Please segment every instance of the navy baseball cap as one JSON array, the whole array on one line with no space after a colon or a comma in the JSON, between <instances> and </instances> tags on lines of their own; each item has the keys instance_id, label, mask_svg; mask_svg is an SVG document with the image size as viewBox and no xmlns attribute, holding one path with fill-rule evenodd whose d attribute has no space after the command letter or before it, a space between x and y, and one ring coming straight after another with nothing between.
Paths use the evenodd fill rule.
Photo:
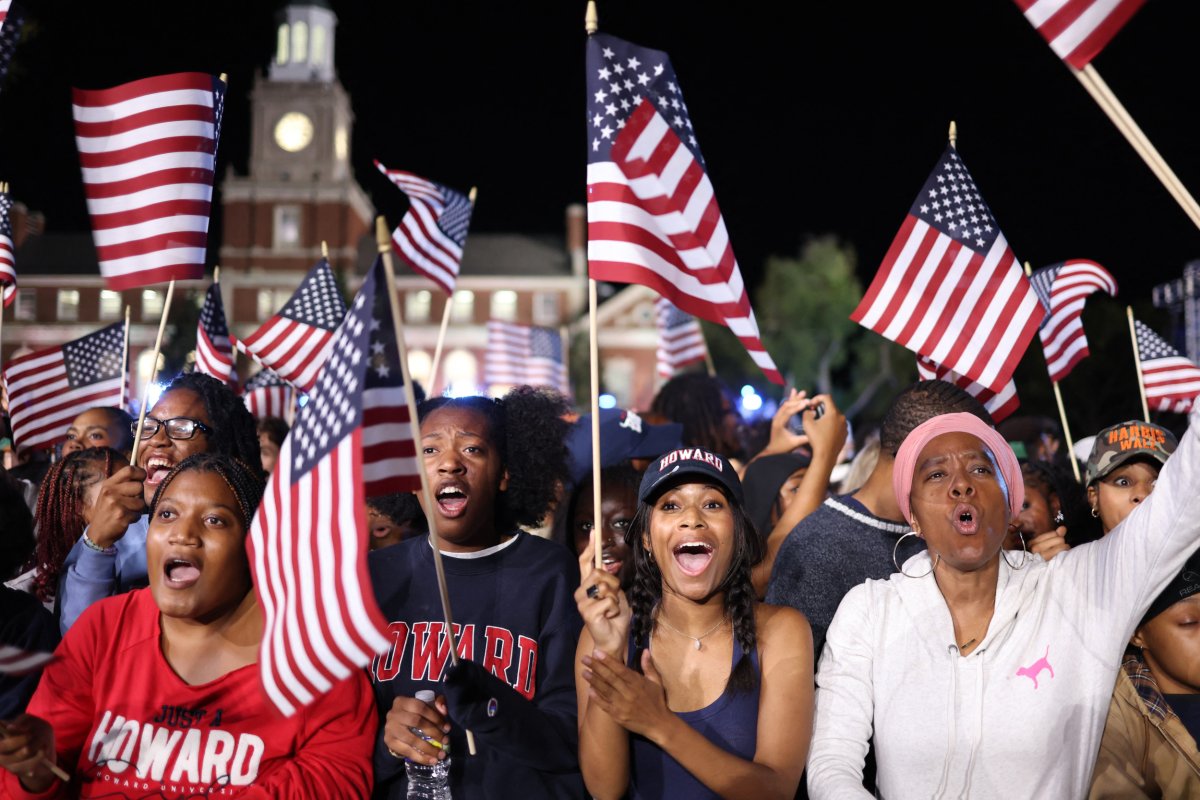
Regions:
<instances>
[{"instance_id":1,"label":"navy baseball cap","mask_svg":"<svg viewBox=\"0 0 1200 800\"><path fill-rule=\"evenodd\" d=\"M621 409L602 409L600 413L600 461L602 469L629 459L652 458L682 445L683 425L674 423L654 425L645 422L635 412ZM566 443L570 456L570 478L574 484L579 484L592 468L591 414L579 416L567 434Z\"/></svg>"},{"instance_id":2,"label":"navy baseball cap","mask_svg":"<svg viewBox=\"0 0 1200 800\"><path fill-rule=\"evenodd\" d=\"M639 490L639 501L647 502L669 483L679 483L674 479L682 477L692 477L703 478L717 485L724 487L739 506L744 504L743 488L735 469L726 457L700 448L679 448L663 454L652 461L644 474Z\"/></svg>"}]
</instances>

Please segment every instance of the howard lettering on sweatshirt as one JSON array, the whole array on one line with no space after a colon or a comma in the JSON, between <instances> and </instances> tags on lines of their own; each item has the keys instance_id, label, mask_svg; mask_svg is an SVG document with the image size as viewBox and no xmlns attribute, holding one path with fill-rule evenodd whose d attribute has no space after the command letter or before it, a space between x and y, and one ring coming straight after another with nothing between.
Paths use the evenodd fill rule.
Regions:
<instances>
[{"instance_id":1,"label":"howard lettering on sweatshirt","mask_svg":"<svg viewBox=\"0 0 1200 800\"><path fill-rule=\"evenodd\" d=\"M537 641L527 636L519 635L504 627L454 623L454 630L459 658L477 662L531 701L536 693ZM449 638L443 621L408 622L394 621L387 626L392 645L387 652L374 658L371 669L375 680L382 682L395 680L402 675L409 680L440 682L449 663Z\"/></svg>"}]
</instances>

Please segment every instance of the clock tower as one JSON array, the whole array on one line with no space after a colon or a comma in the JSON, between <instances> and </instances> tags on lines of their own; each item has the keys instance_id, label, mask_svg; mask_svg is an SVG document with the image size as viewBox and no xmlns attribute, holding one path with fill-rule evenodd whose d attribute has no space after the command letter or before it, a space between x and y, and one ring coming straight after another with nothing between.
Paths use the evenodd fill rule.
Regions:
<instances>
[{"instance_id":1,"label":"clock tower","mask_svg":"<svg viewBox=\"0 0 1200 800\"><path fill-rule=\"evenodd\" d=\"M287 5L277 16L275 51L266 75L257 78L251 96L251 147L248 176L227 175L223 183L224 230L219 262L232 281L250 291L248 274L275 273L267 283L295 287L303 273L320 257L322 240L328 244L331 263L335 269L353 269L360 237L370 232L374 208L354 178L349 159L349 144L353 115L348 94L337 79L334 67L336 15L324 0L308 0ZM265 319L259 312L271 302L255 301L255 311L236 291L233 300L234 316L246 322Z\"/></svg>"}]
</instances>

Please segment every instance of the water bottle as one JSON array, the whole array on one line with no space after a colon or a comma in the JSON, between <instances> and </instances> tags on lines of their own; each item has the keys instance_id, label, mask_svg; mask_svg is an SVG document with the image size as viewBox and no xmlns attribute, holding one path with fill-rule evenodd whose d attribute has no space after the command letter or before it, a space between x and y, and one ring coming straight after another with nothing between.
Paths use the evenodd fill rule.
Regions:
<instances>
[{"instance_id":1,"label":"water bottle","mask_svg":"<svg viewBox=\"0 0 1200 800\"><path fill-rule=\"evenodd\" d=\"M449 784L450 757L448 743L445 748L446 757L432 766L414 762L406 758L405 763L408 784L407 793L408 800L452 800ZM430 706L434 705L436 694L430 690L422 690L415 693L415 698ZM438 738L432 737L415 728L409 728L413 733L437 747L442 747Z\"/></svg>"}]
</instances>

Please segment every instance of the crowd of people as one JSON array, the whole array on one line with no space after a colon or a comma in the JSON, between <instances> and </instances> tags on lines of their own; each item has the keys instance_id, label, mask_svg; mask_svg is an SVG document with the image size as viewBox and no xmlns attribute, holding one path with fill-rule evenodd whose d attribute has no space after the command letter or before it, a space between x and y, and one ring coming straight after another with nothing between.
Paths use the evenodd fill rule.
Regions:
<instances>
[{"instance_id":1,"label":"crowd of people","mask_svg":"<svg viewBox=\"0 0 1200 800\"><path fill-rule=\"evenodd\" d=\"M0 678L0 797L408 797L413 770L441 768L451 797L681 798L1200 797L1200 468L1200 430L1175 433L1146 421L1122 421L1098 432L1077 482L1069 453L1040 421L996 425L978 401L949 382L921 381L898 392L875 430L861 422L854 438L832 396L790 391L769 423L751 432L722 382L705 374L681 374L664 385L647 413L601 411L600 498L593 498L591 422L555 393L520 386L502 397L429 398L419 404L420 452L433 500L405 494L369 497L364 512L370 582L391 646L292 716L280 716L262 689L257 666L264 624L244 541L289 428L281 419L255 420L232 390L205 375L181 374L149 410L134 454L133 421L120 409L92 408L74 419L44 476L0 479L1 645L55 654L40 671ZM433 549L441 552L454 626L447 631Z\"/></svg>"}]
</instances>

